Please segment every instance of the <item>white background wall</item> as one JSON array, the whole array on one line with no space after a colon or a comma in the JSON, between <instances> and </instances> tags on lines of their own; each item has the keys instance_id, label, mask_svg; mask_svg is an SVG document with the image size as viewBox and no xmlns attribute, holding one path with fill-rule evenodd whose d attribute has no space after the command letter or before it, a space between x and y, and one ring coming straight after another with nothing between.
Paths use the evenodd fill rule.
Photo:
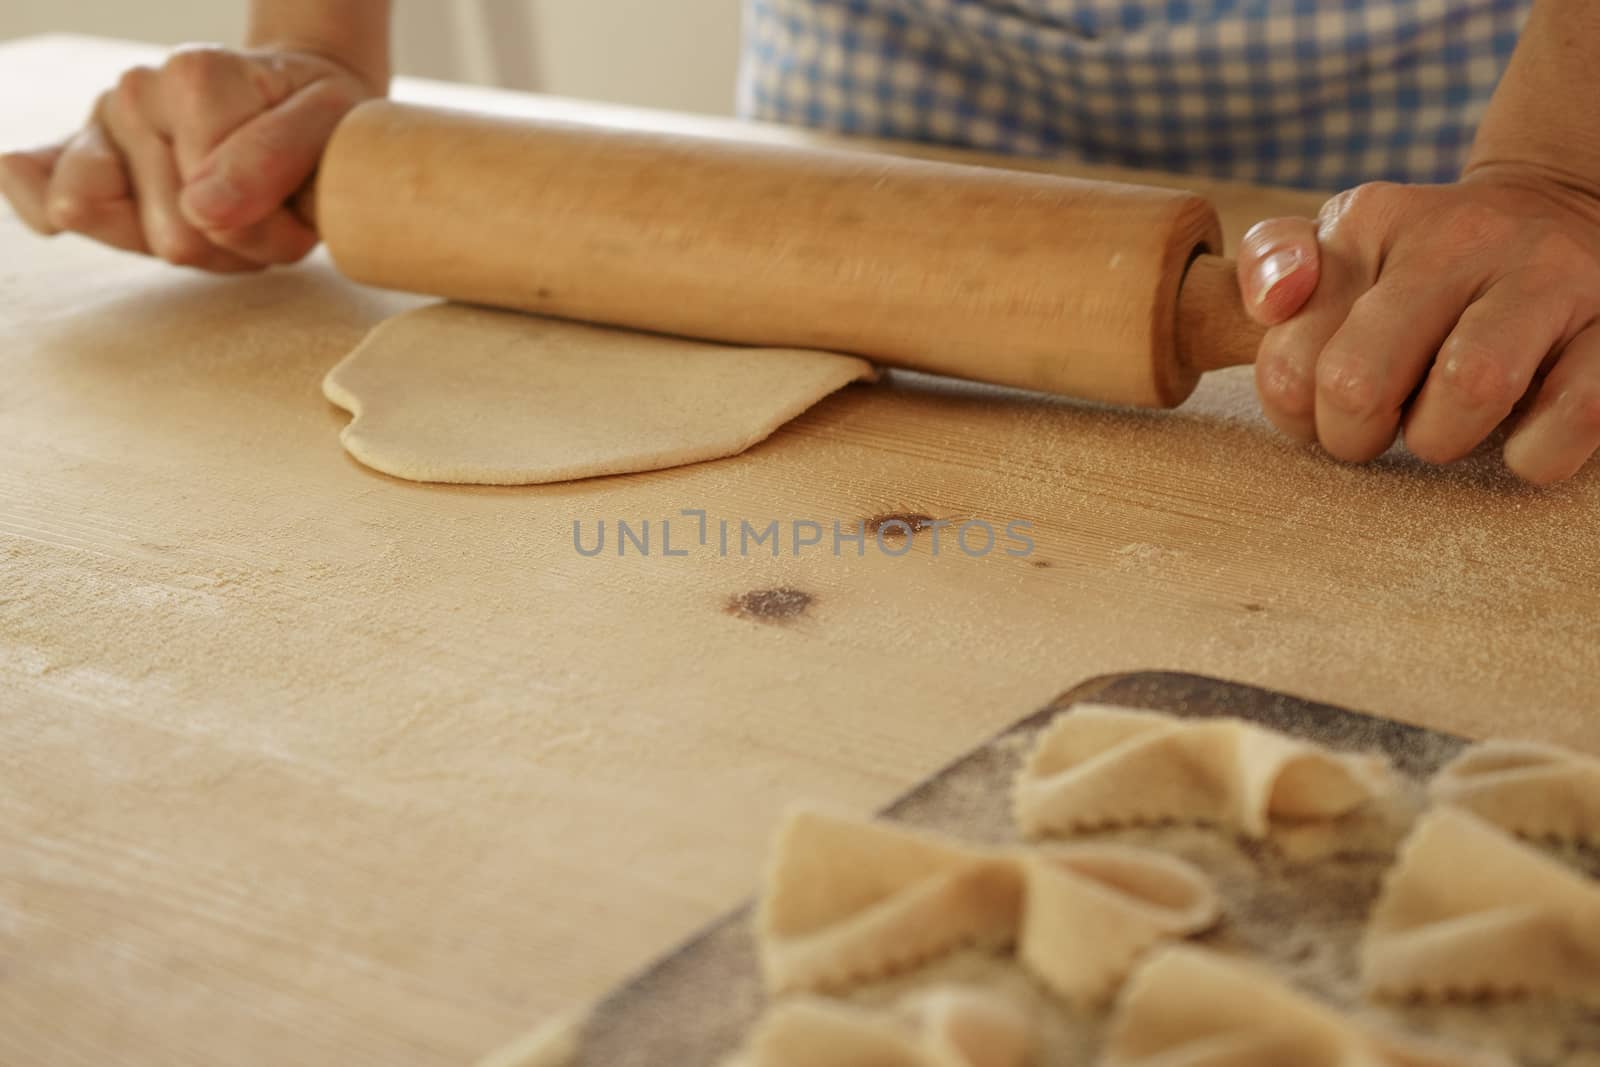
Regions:
<instances>
[{"instance_id":1,"label":"white background wall","mask_svg":"<svg viewBox=\"0 0 1600 1067\"><path fill-rule=\"evenodd\" d=\"M512 87L647 106L710 113L730 113L737 62L739 0L396 0L396 56L400 72L460 80L491 80ZM247 0L0 0L0 39L53 31L84 33L166 43L199 40L234 42L242 33ZM498 76L483 77L491 65Z\"/></svg>"}]
</instances>

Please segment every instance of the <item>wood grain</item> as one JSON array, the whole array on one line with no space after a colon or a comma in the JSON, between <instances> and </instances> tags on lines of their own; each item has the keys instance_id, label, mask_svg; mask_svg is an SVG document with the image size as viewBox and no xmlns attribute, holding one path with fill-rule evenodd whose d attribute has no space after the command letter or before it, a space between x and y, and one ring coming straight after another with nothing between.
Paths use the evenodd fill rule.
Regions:
<instances>
[{"instance_id":1,"label":"wood grain","mask_svg":"<svg viewBox=\"0 0 1600 1067\"><path fill-rule=\"evenodd\" d=\"M1199 376L1177 353L1213 336L1178 339L1179 286L1196 255L1219 251L1221 226L1209 202L1187 192L852 151L634 131L560 121L510 119L372 100L345 117L329 145L316 182L319 228L334 261L348 277L367 284L590 322L737 344L846 352L898 367L1109 402L1156 407L1176 406L1192 392ZM1208 305L1243 314L1237 283L1226 273L1232 292L1209 294ZM1217 367L1253 361L1253 347L1245 359L1204 352Z\"/></svg>"},{"instance_id":2,"label":"wood grain","mask_svg":"<svg viewBox=\"0 0 1600 1067\"><path fill-rule=\"evenodd\" d=\"M457 1065L598 994L749 892L775 815L795 797L867 812L1069 685L1097 673L1148 668L1199 670L1468 735L1500 731L1600 750L1592 682L1600 674L1599 481L1593 471L1549 492L1518 487L1491 454L1443 471L1395 455L1367 468L1344 467L1279 439L1257 416L1248 371L1219 371L1176 413L1137 413L899 373L881 386L848 388L742 458L677 470L538 489L444 489L389 481L347 460L336 441L345 417L319 398L319 379L375 321L415 302L345 283L323 262L249 279L207 279L65 238L43 242L0 215L0 1063L20 1065L348 1062ZM932 554L925 528L906 555L789 553L579 556L571 525L677 517L688 507L737 521L963 518L1032 522L1032 556ZM56 71L61 110L5 111L0 140L34 140L146 51L58 40L0 46L0 93L34 100ZM1195 183L1219 201L1232 235L1259 214L1314 209L1317 198ZM583 105L484 94L484 107L595 115ZM621 112L617 121L700 124ZM406 87L460 103L459 91Z\"/></svg>"}]
</instances>

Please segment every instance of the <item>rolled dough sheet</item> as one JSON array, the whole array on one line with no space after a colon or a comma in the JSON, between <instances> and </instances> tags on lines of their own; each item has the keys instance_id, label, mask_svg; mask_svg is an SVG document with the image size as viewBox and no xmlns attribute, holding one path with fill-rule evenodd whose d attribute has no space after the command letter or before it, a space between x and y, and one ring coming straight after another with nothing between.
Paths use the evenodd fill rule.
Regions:
<instances>
[{"instance_id":1,"label":"rolled dough sheet","mask_svg":"<svg viewBox=\"0 0 1600 1067\"><path fill-rule=\"evenodd\" d=\"M741 453L823 398L852 381L874 378L873 366L860 358L816 351L740 348L604 328L456 304L437 304L408 312L380 324L324 379L324 396L354 416L340 438L355 459L386 474L415 481L499 485L535 484L665 468Z\"/></svg>"}]
</instances>

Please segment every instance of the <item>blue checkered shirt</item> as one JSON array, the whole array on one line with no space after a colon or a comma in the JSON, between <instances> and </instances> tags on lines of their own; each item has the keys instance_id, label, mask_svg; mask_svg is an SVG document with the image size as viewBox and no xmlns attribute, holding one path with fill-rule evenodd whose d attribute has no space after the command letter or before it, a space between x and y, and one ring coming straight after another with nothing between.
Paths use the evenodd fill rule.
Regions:
<instances>
[{"instance_id":1,"label":"blue checkered shirt","mask_svg":"<svg viewBox=\"0 0 1600 1067\"><path fill-rule=\"evenodd\" d=\"M740 111L747 116L848 133L959 145L997 152L1049 156L1333 191L1373 180L1437 182L1457 177L1485 106L1510 56L1532 0L857 0L746 0L745 50L740 79Z\"/></svg>"}]
</instances>

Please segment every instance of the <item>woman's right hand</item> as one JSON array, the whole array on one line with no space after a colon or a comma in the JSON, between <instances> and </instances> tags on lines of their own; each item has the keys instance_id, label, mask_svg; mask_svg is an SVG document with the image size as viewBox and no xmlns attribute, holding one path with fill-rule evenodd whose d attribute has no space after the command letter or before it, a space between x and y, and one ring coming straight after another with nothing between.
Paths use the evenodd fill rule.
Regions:
<instances>
[{"instance_id":1,"label":"woman's right hand","mask_svg":"<svg viewBox=\"0 0 1600 1067\"><path fill-rule=\"evenodd\" d=\"M100 97L86 126L60 144L0 156L0 189L27 225L45 235L74 231L120 249L153 255L172 263L214 271L247 271L300 260L317 245L316 232L293 208L292 199L314 172L339 120L362 100L382 94L382 89L333 59L312 52L188 47L174 52L161 67L134 67Z\"/></svg>"}]
</instances>

